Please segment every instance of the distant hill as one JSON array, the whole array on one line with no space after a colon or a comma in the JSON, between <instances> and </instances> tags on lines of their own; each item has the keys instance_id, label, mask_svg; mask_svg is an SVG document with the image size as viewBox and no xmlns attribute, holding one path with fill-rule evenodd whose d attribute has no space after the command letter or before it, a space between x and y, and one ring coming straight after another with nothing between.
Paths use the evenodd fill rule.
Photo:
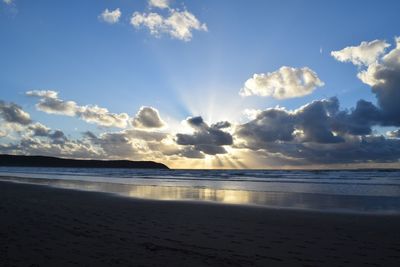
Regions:
<instances>
[{"instance_id":1,"label":"distant hill","mask_svg":"<svg viewBox=\"0 0 400 267\"><path fill-rule=\"evenodd\" d=\"M52 157L40 156L33 156L11 155L0 155L0 166L27 167L49 167L92 168L121 168L144 169L169 169L165 164L159 163L151 161L140 161L118 160L88 160L68 159Z\"/></svg>"}]
</instances>

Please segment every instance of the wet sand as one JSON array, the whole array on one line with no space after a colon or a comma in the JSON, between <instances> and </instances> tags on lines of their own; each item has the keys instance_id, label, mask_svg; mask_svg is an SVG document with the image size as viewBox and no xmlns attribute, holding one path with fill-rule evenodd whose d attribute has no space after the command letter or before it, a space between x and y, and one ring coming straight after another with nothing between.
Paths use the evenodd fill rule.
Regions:
<instances>
[{"instance_id":1,"label":"wet sand","mask_svg":"<svg viewBox=\"0 0 400 267\"><path fill-rule=\"evenodd\" d=\"M284 210L217 204L138 200L100 193L51 188L45 186L0 182L0 266L263 266L400 266L400 215L370 215L327 213L304 211Z\"/></svg>"}]
</instances>

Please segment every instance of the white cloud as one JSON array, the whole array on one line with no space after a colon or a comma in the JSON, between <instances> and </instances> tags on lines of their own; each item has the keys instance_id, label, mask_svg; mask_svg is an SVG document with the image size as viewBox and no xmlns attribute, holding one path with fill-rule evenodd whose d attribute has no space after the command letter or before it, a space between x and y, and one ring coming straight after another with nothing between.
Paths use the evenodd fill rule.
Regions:
<instances>
[{"instance_id":1,"label":"white cloud","mask_svg":"<svg viewBox=\"0 0 400 267\"><path fill-rule=\"evenodd\" d=\"M204 31L208 31L207 27L205 23L201 23L194 15L186 10L182 11L171 9L168 16L165 17L157 13L152 12L150 13L144 13L134 12L131 18L131 25L136 28L144 27L148 28L151 34L159 37L163 32L169 35L173 38L185 41L190 41L192 38L192 30Z\"/></svg>"},{"instance_id":2,"label":"white cloud","mask_svg":"<svg viewBox=\"0 0 400 267\"><path fill-rule=\"evenodd\" d=\"M108 109L100 107L96 105L87 105L85 106L80 106L76 111L76 115L80 118L87 122L92 123L98 124L102 126L123 128L127 127L129 118L128 114L124 113L117 114L108 112Z\"/></svg>"},{"instance_id":3,"label":"white cloud","mask_svg":"<svg viewBox=\"0 0 400 267\"><path fill-rule=\"evenodd\" d=\"M169 33L174 37L178 39L183 39L181 40L189 41L192 37L192 29L206 31L208 30L206 24L201 24L197 18L191 13L187 11L173 11L171 15L166 20L166 24L170 29Z\"/></svg>"},{"instance_id":4,"label":"white cloud","mask_svg":"<svg viewBox=\"0 0 400 267\"><path fill-rule=\"evenodd\" d=\"M56 114L70 116L75 116L87 122L97 124L101 126L110 127L114 127L123 128L127 127L129 119L128 114L124 113L117 114L108 112L108 109L100 107L96 105L91 105L79 106L76 102L72 101L66 101L58 98L58 92L41 90L42 91L35 90L26 92L26 95L34 97L38 97L40 99L36 106L38 110L51 114Z\"/></svg>"},{"instance_id":5,"label":"white cloud","mask_svg":"<svg viewBox=\"0 0 400 267\"><path fill-rule=\"evenodd\" d=\"M245 83L244 87L240 90L240 95L245 96L257 95L262 96L269 96L280 99L299 97L307 95L313 92L316 88L325 85L318 77L316 73L307 67L299 68L295 68L284 66L274 72L263 74L254 74L252 78L248 79Z\"/></svg>"},{"instance_id":6,"label":"white cloud","mask_svg":"<svg viewBox=\"0 0 400 267\"><path fill-rule=\"evenodd\" d=\"M332 51L331 54L335 59L341 62L350 62L358 66L363 66L361 65L367 66L377 61L378 58L384 53L386 48L391 45L382 40L375 40L370 42L361 42L361 44L357 46L350 46L338 51Z\"/></svg>"},{"instance_id":7,"label":"white cloud","mask_svg":"<svg viewBox=\"0 0 400 267\"><path fill-rule=\"evenodd\" d=\"M152 7L154 7L162 9L169 8L169 0L149 0L149 5Z\"/></svg>"},{"instance_id":8,"label":"white cloud","mask_svg":"<svg viewBox=\"0 0 400 267\"><path fill-rule=\"evenodd\" d=\"M35 90L26 92L26 96L37 97L41 100L36 104L36 108L41 111L51 114L56 114L70 116L74 116L78 107L77 103L73 101L65 101L58 98L58 92L47 90Z\"/></svg>"},{"instance_id":9,"label":"white cloud","mask_svg":"<svg viewBox=\"0 0 400 267\"><path fill-rule=\"evenodd\" d=\"M11 5L13 2L13 0L3 0L4 3L8 5Z\"/></svg>"},{"instance_id":10,"label":"white cloud","mask_svg":"<svg viewBox=\"0 0 400 267\"><path fill-rule=\"evenodd\" d=\"M396 43L396 47L388 53L381 58L380 61L376 61L369 65L367 69L362 71L357 74L358 78L363 82L371 86L381 86L385 84L385 81L390 77L380 74L385 72L389 73L400 68L400 37L395 38Z\"/></svg>"},{"instance_id":11,"label":"white cloud","mask_svg":"<svg viewBox=\"0 0 400 267\"><path fill-rule=\"evenodd\" d=\"M248 119L254 120L262 111L257 109L246 109L244 110L243 110L242 114Z\"/></svg>"},{"instance_id":12,"label":"white cloud","mask_svg":"<svg viewBox=\"0 0 400 267\"><path fill-rule=\"evenodd\" d=\"M30 91L26 92L26 95L30 96L48 98L57 98L58 96L58 92L49 90L32 90L34 91Z\"/></svg>"},{"instance_id":13,"label":"white cloud","mask_svg":"<svg viewBox=\"0 0 400 267\"><path fill-rule=\"evenodd\" d=\"M99 16L99 18L105 22L109 23L110 24L114 24L118 22L121 16L121 12L119 8L114 9L116 10L110 11L109 9L105 9Z\"/></svg>"},{"instance_id":14,"label":"white cloud","mask_svg":"<svg viewBox=\"0 0 400 267\"><path fill-rule=\"evenodd\" d=\"M164 18L160 15L157 13L147 13L149 14L144 13L142 14L138 12L134 12L132 16L130 21L131 25L137 28L138 28L142 25L143 25L149 29L151 34L154 35L159 35L161 30L161 28L164 23Z\"/></svg>"}]
</instances>

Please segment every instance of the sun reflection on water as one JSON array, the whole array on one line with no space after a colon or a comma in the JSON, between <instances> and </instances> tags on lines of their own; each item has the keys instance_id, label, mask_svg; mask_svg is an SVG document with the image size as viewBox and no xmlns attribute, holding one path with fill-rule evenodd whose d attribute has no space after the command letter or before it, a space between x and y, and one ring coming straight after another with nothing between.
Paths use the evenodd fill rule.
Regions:
<instances>
[{"instance_id":1,"label":"sun reflection on water","mask_svg":"<svg viewBox=\"0 0 400 267\"><path fill-rule=\"evenodd\" d=\"M177 187L161 186L144 186L140 185L138 186L129 186L131 187L127 195L131 197L146 199L165 200L186 200L205 201L209 201L233 204L257 204L253 202L256 199L250 197L258 192L254 192L238 190L221 189L203 188Z\"/></svg>"},{"instance_id":2,"label":"sun reflection on water","mask_svg":"<svg viewBox=\"0 0 400 267\"><path fill-rule=\"evenodd\" d=\"M218 203L262 206L280 208L305 209L327 211L343 211L377 213L400 213L400 199L396 197L362 196L318 194L312 193L278 192L243 190L193 186L175 186L124 184L117 183L74 180L35 178L9 177L1 177L0 180L44 185L61 188L110 193L140 199L146 199L168 201L201 201Z\"/></svg>"}]
</instances>

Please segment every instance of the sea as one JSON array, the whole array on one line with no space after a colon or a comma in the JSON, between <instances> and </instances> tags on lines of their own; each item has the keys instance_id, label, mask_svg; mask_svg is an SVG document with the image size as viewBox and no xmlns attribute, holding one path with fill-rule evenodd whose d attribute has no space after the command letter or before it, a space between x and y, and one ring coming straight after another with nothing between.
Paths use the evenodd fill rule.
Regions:
<instances>
[{"instance_id":1,"label":"sea","mask_svg":"<svg viewBox=\"0 0 400 267\"><path fill-rule=\"evenodd\" d=\"M161 201L190 201L237 205L245 205L263 208L286 209L297 209L313 211L351 213L382 214L400 214L400 170L385 169L351 170L172 170L140 169L104 169L82 168L50 168L0 167L0 180L13 182L34 184L69 189L100 192L138 199L147 199Z\"/></svg>"}]
</instances>

